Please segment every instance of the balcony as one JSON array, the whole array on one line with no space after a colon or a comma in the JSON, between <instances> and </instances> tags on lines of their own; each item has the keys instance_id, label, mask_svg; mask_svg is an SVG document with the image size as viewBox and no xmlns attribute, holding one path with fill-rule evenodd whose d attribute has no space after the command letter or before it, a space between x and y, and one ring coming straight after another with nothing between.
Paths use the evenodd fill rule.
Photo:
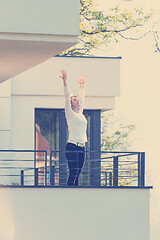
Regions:
<instances>
[{"instance_id":1,"label":"balcony","mask_svg":"<svg viewBox=\"0 0 160 240\"><path fill-rule=\"evenodd\" d=\"M79 30L79 0L72 0L64 1L66 0L52 1L48 0L44 1L40 0L26 0L18 1L7 0L5 1L1 1L0 16L0 83L19 74L35 66L56 55L66 49L76 44L78 40Z\"/></svg>"},{"instance_id":2,"label":"balcony","mask_svg":"<svg viewBox=\"0 0 160 240\"><path fill-rule=\"evenodd\" d=\"M47 151L25 150L0 150L0 184L4 186L31 187L66 187L66 184L68 176L68 168L67 163L65 157L65 152L55 151L51 151L48 153ZM145 188L145 152L121 152L105 151L101 152L91 151L86 151L86 157L85 164L82 171L80 179L80 183L78 187L112 187L116 188L121 187L132 187Z\"/></svg>"},{"instance_id":3,"label":"balcony","mask_svg":"<svg viewBox=\"0 0 160 240\"><path fill-rule=\"evenodd\" d=\"M49 153L47 151L19 150L0 150L0 207L1 217L3 220L0 226L0 239L25 240L31 239L40 240L47 239L64 240L75 240L75 234L77 239L92 240L100 239L104 240L108 239L131 240L149 240L149 190L152 187L145 187L145 153L141 152L86 152L86 161L91 163L89 167L85 167L81 177L79 186L66 187L66 178L68 173L66 163L64 157L65 152L53 151Z\"/></svg>"}]
</instances>

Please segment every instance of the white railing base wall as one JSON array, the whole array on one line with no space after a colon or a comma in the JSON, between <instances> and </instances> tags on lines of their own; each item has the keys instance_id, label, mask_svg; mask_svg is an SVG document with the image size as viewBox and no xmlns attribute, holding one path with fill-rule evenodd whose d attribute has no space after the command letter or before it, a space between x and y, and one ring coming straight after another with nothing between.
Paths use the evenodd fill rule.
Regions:
<instances>
[{"instance_id":1,"label":"white railing base wall","mask_svg":"<svg viewBox=\"0 0 160 240\"><path fill-rule=\"evenodd\" d=\"M149 189L124 189L72 188L0 188L0 210L1 214L0 229L0 239L7 240L27 240L31 239L38 240L48 239L61 240L95 240L99 239L104 240L108 239L111 240L149 240Z\"/></svg>"}]
</instances>

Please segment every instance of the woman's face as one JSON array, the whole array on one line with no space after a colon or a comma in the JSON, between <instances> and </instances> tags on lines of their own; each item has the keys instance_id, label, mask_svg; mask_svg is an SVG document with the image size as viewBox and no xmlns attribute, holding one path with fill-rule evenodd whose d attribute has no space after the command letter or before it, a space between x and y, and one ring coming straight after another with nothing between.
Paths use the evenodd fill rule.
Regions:
<instances>
[{"instance_id":1,"label":"woman's face","mask_svg":"<svg viewBox=\"0 0 160 240\"><path fill-rule=\"evenodd\" d=\"M77 108L75 109L79 108L80 104L79 100L77 96L72 96L71 99L71 104L72 108Z\"/></svg>"}]
</instances>

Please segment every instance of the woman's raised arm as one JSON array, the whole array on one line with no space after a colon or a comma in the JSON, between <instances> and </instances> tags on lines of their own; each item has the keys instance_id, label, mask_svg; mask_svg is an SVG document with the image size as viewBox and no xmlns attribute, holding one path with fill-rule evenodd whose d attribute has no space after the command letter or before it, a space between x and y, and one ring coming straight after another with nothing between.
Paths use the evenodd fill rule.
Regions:
<instances>
[{"instance_id":1,"label":"woman's raised arm","mask_svg":"<svg viewBox=\"0 0 160 240\"><path fill-rule=\"evenodd\" d=\"M85 81L85 77L86 76L82 75L80 76L80 80L78 80L78 81L80 85L79 94L78 95L80 103L80 106L79 111L82 112L83 112L84 106L85 92L84 87Z\"/></svg>"},{"instance_id":2,"label":"woman's raised arm","mask_svg":"<svg viewBox=\"0 0 160 240\"><path fill-rule=\"evenodd\" d=\"M61 70L62 76L60 76L63 80L64 87L65 101L65 110L67 115L70 113L68 112L72 112L71 109L70 93L67 82L67 72L65 70Z\"/></svg>"},{"instance_id":3,"label":"woman's raised arm","mask_svg":"<svg viewBox=\"0 0 160 240\"><path fill-rule=\"evenodd\" d=\"M67 72L65 70L61 70L62 76L60 76L63 80L64 86L67 86Z\"/></svg>"}]
</instances>

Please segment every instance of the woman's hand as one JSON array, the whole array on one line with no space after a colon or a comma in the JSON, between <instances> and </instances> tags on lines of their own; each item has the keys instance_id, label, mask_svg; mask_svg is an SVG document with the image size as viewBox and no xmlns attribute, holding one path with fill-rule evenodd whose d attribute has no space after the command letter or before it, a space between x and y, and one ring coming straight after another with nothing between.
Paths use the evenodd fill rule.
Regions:
<instances>
[{"instance_id":1,"label":"woman's hand","mask_svg":"<svg viewBox=\"0 0 160 240\"><path fill-rule=\"evenodd\" d=\"M84 85L85 81L85 76L83 74L80 76L80 80L78 80L78 81L80 85Z\"/></svg>"},{"instance_id":2,"label":"woman's hand","mask_svg":"<svg viewBox=\"0 0 160 240\"><path fill-rule=\"evenodd\" d=\"M65 70L61 70L62 76L59 76L64 80L68 79L67 78L67 72Z\"/></svg>"},{"instance_id":3,"label":"woman's hand","mask_svg":"<svg viewBox=\"0 0 160 240\"><path fill-rule=\"evenodd\" d=\"M60 76L63 80L64 86L67 86L67 72L65 70L61 70L62 76Z\"/></svg>"}]
</instances>

